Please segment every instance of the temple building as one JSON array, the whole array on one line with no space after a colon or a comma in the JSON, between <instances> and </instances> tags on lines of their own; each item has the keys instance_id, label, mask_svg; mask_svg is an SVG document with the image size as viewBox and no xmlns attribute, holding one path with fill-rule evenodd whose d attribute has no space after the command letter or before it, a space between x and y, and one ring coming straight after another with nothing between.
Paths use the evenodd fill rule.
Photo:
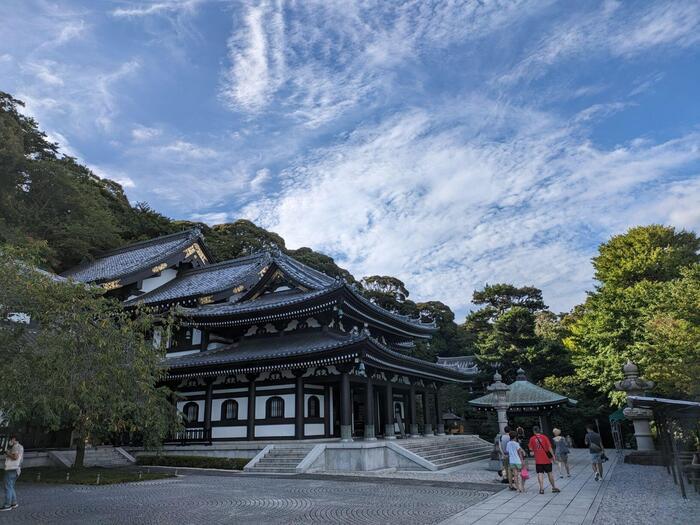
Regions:
<instances>
[{"instance_id":1,"label":"temple building","mask_svg":"<svg viewBox=\"0 0 700 525\"><path fill-rule=\"evenodd\" d=\"M358 438L365 440L445 433L439 413L440 388L447 383L471 384L477 368L427 362L409 355L417 340L428 341L437 329L435 324L388 311L367 300L354 285L315 270L275 249L216 263L198 230L190 230L131 245L108 253L64 273L64 277L101 286L129 307L147 307L159 312L175 312L180 320L178 330L170 334L155 333L154 339L166 337L166 382L177 395L176 405L184 417L186 430L176 438L184 442L202 442L339 438L346 443Z\"/></svg>"}]
</instances>

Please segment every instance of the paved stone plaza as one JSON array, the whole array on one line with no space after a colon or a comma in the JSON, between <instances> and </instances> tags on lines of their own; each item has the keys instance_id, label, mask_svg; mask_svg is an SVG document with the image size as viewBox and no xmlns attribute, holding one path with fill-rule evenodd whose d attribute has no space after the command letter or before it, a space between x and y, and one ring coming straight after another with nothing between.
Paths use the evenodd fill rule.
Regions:
<instances>
[{"instance_id":1,"label":"paved stone plaza","mask_svg":"<svg viewBox=\"0 0 700 525\"><path fill-rule=\"evenodd\" d=\"M427 484L409 485L375 481L360 482L307 479L254 477L246 475L224 476L187 475L181 478L101 487L19 484L20 508L0 515L0 522L10 524L179 524L269 524L315 523L334 524L422 524L437 523L490 496L493 492Z\"/></svg>"},{"instance_id":2,"label":"paved stone plaza","mask_svg":"<svg viewBox=\"0 0 700 525\"><path fill-rule=\"evenodd\" d=\"M477 524L563 524L638 525L695 523L700 513L700 497L691 491L689 500L683 500L665 469L624 464L615 457L606 466L605 481L594 482L586 451L576 450L571 455L572 478L557 479L562 493L538 495L536 479L528 480L524 495L501 489L502 485L493 483L494 473L484 470L484 461L440 472L401 472L356 476L295 476L261 477L242 474L188 473L180 478L103 487L30 484L19 484L21 508L0 515L0 522L11 524L122 524L258 523L271 524L305 523L440 524L444 525Z\"/></svg>"}]
</instances>

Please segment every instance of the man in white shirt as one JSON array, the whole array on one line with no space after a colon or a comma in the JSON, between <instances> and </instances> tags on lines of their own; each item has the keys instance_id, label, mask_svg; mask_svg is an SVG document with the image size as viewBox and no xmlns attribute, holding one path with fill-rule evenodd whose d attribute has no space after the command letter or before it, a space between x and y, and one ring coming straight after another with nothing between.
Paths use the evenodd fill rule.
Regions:
<instances>
[{"instance_id":1,"label":"man in white shirt","mask_svg":"<svg viewBox=\"0 0 700 525\"><path fill-rule=\"evenodd\" d=\"M4 476L4 486L5 496L4 505L0 511L7 511L12 510L18 507L17 499L15 489L15 483L20 474L20 469L23 458L23 454L24 450L22 445L18 441L16 435L11 435L8 443L8 447L5 453Z\"/></svg>"},{"instance_id":2,"label":"man in white shirt","mask_svg":"<svg viewBox=\"0 0 700 525\"><path fill-rule=\"evenodd\" d=\"M500 447L503 466L504 470L506 474L509 486L511 490L516 490L513 482L513 478L509 462L509 456L506 448L510 440L509 431L510 433L510 428L506 426L503 433L500 438Z\"/></svg>"}]
</instances>

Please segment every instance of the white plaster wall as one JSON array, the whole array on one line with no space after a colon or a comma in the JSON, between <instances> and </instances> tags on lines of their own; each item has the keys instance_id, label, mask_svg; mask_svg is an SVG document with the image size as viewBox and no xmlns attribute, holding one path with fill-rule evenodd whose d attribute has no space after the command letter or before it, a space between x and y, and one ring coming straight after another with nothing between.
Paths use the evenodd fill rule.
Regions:
<instances>
[{"instance_id":1,"label":"white plaster wall","mask_svg":"<svg viewBox=\"0 0 700 525\"><path fill-rule=\"evenodd\" d=\"M167 352L167 356L170 357L177 357L198 353L201 351L198 349L195 349L191 350L172 352Z\"/></svg>"},{"instance_id":2,"label":"white plaster wall","mask_svg":"<svg viewBox=\"0 0 700 525\"><path fill-rule=\"evenodd\" d=\"M202 337L202 333L201 330L195 328L192 332L192 344L196 345L201 344Z\"/></svg>"},{"instance_id":3,"label":"white plaster wall","mask_svg":"<svg viewBox=\"0 0 700 525\"><path fill-rule=\"evenodd\" d=\"M294 394L286 394L280 396L284 401L284 417L294 417ZM267 399L274 396L256 396L256 408L255 415L256 419L265 419L265 408Z\"/></svg>"},{"instance_id":4,"label":"white plaster wall","mask_svg":"<svg viewBox=\"0 0 700 525\"><path fill-rule=\"evenodd\" d=\"M294 388L296 386L293 384L284 384L280 385L276 385L258 386L256 384L256 392L259 392L269 390L274 390L290 388Z\"/></svg>"},{"instance_id":5,"label":"white plaster wall","mask_svg":"<svg viewBox=\"0 0 700 525\"><path fill-rule=\"evenodd\" d=\"M305 429L304 431L306 436L315 436L320 435L320 436L324 435L325 429L322 423L316 424L305 424Z\"/></svg>"},{"instance_id":6,"label":"white plaster wall","mask_svg":"<svg viewBox=\"0 0 700 525\"><path fill-rule=\"evenodd\" d=\"M243 421L247 419L247 411L248 401L247 397L239 398L241 397L233 397L229 399L233 399L238 402L238 420L243 420ZM223 403L227 399L212 399L212 421L221 421L221 408Z\"/></svg>"},{"instance_id":7,"label":"white plaster wall","mask_svg":"<svg viewBox=\"0 0 700 525\"><path fill-rule=\"evenodd\" d=\"M199 407L198 414L198 422L203 422L204 420L204 402L205 401L202 400L198 401L193 401L193 402L197 403L198 407ZM188 402L186 401L180 401L177 403L177 407L178 411L182 412L185 404Z\"/></svg>"},{"instance_id":8,"label":"white plaster wall","mask_svg":"<svg viewBox=\"0 0 700 525\"><path fill-rule=\"evenodd\" d=\"M238 426L234 427L212 427L212 438L245 438L247 434L247 427L243 426Z\"/></svg>"},{"instance_id":9,"label":"white plaster wall","mask_svg":"<svg viewBox=\"0 0 700 525\"><path fill-rule=\"evenodd\" d=\"M293 424L283 424L279 425L257 425L255 428L255 437L293 437L295 432L295 428Z\"/></svg>"},{"instance_id":10,"label":"white plaster wall","mask_svg":"<svg viewBox=\"0 0 700 525\"><path fill-rule=\"evenodd\" d=\"M164 270L157 276L149 278L143 280L140 290L145 293L149 292L161 286L175 278L177 275L177 270L170 268Z\"/></svg>"}]
</instances>

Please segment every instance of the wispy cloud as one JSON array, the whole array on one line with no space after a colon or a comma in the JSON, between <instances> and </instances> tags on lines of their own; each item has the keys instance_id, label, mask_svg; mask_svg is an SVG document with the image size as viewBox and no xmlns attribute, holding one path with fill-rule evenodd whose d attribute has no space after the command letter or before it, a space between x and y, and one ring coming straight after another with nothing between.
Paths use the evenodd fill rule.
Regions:
<instances>
[{"instance_id":1,"label":"wispy cloud","mask_svg":"<svg viewBox=\"0 0 700 525\"><path fill-rule=\"evenodd\" d=\"M546 288L548 300L554 308L566 308L583 298L583 291L591 286L590 250L609 235L634 223L645 199L676 198L680 183L673 174L700 162L700 135L692 134L659 144L638 140L613 149L602 149L587 141L585 130L545 113L481 98L391 116L378 126L358 129L347 141L310 157L303 157L284 174L286 182L281 195L249 205L245 214L283 235L290 246L309 245L336 254L340 262L359 275L383 272L401 277L418 298L441 297L462 313L468 306L473 289L498 280L532 284ZM675 219L667 213L650 214L647 207L646 221ZM700 195L697 185L685 189L695 192L686 204Z\"/></svg>"},{"instance_id":2,"label":"wispy cloud","mask_svg":"<svg viewBox=\"0 0 700 525\"><path fill-rule=\"evenodd\" d=\"M164 13L183 12L192 13L203 0L172 0L168 1L142 2L131 2L128 7L121 7L113 10L112 15L116 17L145 17Z\"/></svg>"},{"instance_id":3,"label":"wispy cloud","mask_svg":"<svg viewBox=\"0 0 700 525\"><path fill-rule=\"evenodd\" d=\"M654 47L665 47L685 48L700 41L700 3L693 1L647 3L639 6L608 0L600 8L588 13L574 12L564 22L557 20L549 31L528 50L526 56L510 71L499 78L502 83L513 83L523 79L536 78L545 74L551 66L565 60L587 58L598 55L632 58Z\"/></svg>"},{"instance_id":4,"label":"wispy cloud","mask_svg":"<svg viewBox=\"0 0 700 525\"><path fill-rule=\"evenodd\" d=\"M131 131L131 135L133 140L137 142L146 142L151 140L161 135L162 131L157 128L142 126L140 125L135 127Z\"/></svg>"}]
</instances>

